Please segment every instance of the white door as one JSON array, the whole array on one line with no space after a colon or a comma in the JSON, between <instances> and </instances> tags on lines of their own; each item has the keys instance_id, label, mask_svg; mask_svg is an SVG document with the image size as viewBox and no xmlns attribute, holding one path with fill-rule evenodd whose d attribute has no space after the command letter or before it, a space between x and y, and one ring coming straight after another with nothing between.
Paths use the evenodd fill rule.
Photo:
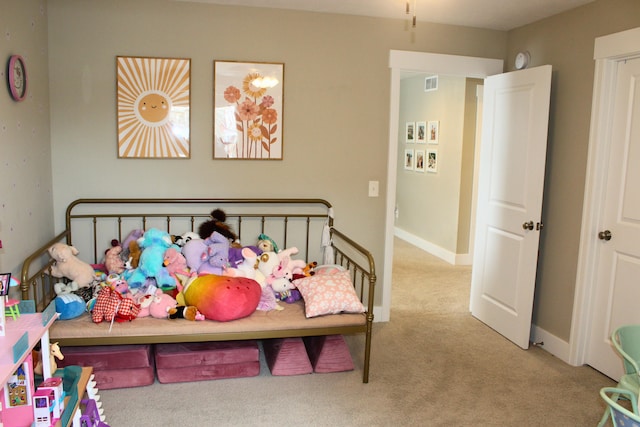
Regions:
<instances>
[{"instance_id":1,"label":"white door","mask_svg":"<svg viewBox=\"0 0 640 427\"><path fill-rule=\"evenodd\" d=\"M539 243L547 138L552 66L546 65L538 67L489 77L485 79L481 152L476 224L476 233L472 274L470 308L473 315L524 349L529 348L529 342Z\"/></svg>"},{"instance_id":2,"label":"white door","mask_svg":"<svg viewBox=\"0 0 640 427\"><path fill-rule=\"evenodd\" d=\"M600 228L597 232L600 244L598 249L596 279L593 302L594 306L587 353L587 364L615 379L619 379L623 369L621 359L613 350L610 340L611 332L620 325L640 322L640 192L638 188L640 177L640 58L619 62L615 86L608 167Z\"/></svg>"}]
</instances>

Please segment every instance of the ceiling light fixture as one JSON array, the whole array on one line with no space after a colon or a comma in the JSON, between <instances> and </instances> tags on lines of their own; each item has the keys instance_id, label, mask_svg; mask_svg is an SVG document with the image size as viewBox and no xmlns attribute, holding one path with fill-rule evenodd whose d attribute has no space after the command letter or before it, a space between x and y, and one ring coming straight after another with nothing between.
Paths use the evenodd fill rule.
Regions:
<instances>
[{"instance_id":1,"label":"ceiling light fixture","mask_svg":"<svg viewBox=\"0 0 640 427\"><path fill-rule=\"evenodd\" d=\"M408 0L406 1L405 12L408 16L413 10L412 23L412 27L415 28L417 20L416 15L416 8L417 0L413 0L413 8L410 7L410 1Z\"/></svg>"},{"instance_id":2,"label":"ceiling light fixture","mask_svg":"<svg viewBox=\"0 0 640 427\"><path fill-rule=\"evenodd\" d=\"M279 82L277 78L268 76L266 77L259 77L253 80L251 83L255 86L259 88L271 88L276 86Z\"/></svg>"}]
</instances>

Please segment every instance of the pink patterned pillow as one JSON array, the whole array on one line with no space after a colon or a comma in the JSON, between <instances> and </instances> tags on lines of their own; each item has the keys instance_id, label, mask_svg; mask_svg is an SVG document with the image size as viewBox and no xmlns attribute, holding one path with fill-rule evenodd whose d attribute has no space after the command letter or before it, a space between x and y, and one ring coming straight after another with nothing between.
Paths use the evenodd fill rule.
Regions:
<instances>
[{"instance_id":1,"label":"pink patterned pillow","mask_svg":"<svg viewBox=\"0 0 640 427\"><path fill-rule=\"evenodd\" d=\"M352 284L349 271L343 271L330 274L326 274L316 275L298 279L293 282L300 292L304 300L306 317L309 318L329 314L335 314L344 312L349 313L363 313L365 308L359 299Z\"/></svg>"}]
</instances>

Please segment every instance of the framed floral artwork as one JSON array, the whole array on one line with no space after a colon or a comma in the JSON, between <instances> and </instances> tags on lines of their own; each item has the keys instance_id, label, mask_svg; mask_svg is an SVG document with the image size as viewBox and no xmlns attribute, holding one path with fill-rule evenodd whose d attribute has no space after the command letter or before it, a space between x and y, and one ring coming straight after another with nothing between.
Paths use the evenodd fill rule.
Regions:
<instances>
[{"instance_id":1,"label":"framed floral artwork","mask_svg":"<svg viewBox=\"0 0 640 427\"><path fill-rule=\"evenodd\" d=\"M276 63L221 61L215 60L214 65L214 140L213 159L283 160L283 139L284 64Z\"/></svg>"},{"instance_id":2,"label":"framed floral artwork","mask_svg":"<svg viewBox=\"0 0 640 427\"><path fill-rule=\"evenodd\" d=\"M190 159L190 59L169 58L133 57L117 56L116 61L117 98L118 158L181 159Z\"/></svg>"}]
</instances>

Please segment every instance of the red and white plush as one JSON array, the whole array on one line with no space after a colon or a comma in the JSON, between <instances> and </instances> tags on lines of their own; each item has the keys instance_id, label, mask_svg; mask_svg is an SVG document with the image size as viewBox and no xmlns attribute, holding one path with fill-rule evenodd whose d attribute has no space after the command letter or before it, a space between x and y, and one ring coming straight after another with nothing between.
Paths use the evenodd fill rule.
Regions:
<instances>
[{"instance_id":1,"label":"red and white plush","mask_svg":"<svg viewBox=\"0 0 640 427\"><path fill-rule=\"evenodd\" d=\"M113 288L104 286L100 291L92 310L92 319L94 323L100 323L104 321L110 322L114 320L119 322L136 319L141 307L132 299L125 297Z\"/></svg>"}]
</instances>

